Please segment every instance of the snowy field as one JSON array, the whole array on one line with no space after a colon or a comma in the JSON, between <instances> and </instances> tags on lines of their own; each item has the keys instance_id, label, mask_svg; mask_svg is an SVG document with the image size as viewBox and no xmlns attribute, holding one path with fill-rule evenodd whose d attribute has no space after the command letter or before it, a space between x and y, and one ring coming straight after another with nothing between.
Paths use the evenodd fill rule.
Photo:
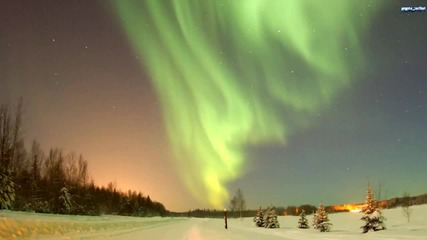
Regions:
<instances>
[{"instance_id":1,"label":"snowy field","mask_svg":"<svg viewBox=\"0 0 427 240\"><path fill-rule=\"evenodd\" d=\"M413 211L410 224L403 216L401 208L384 210L384 214L387 219L386 224L388 230L362 234L360 227L363 223L360 219L362 213L338 213L328 215L333 224L331 232L321 233L311 228L306 230L297 228L298 217L293 216L279 217L281 229L267 229L255 227L252 218L236 219L229 219L229 230L224 229L224 221L220 219L172 218L146 218L111 216L102 216L98 217L53 215L5 211L0 211L0 239L151 239L195 240L256 239L338 239L394 239L398 240L411 239L427 239L427 205L412 207ZM312 215L307 215L308 220L312 222Z\"/></svg>"}]
</instances>

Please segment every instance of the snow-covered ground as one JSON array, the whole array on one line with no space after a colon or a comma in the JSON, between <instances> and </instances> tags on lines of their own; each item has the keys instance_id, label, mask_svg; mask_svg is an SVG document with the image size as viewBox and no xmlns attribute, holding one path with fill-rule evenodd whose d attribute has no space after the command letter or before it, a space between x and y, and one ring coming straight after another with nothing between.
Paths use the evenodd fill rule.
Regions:
<instances>
[{"instance_id":1,"label":"snow-covered ground","mask_svg":"<svg viewBox=\"0 0 427 240\"><path fill-rule=\"evenodd\" d=\"M218 239L222 240L229 239L237 240L250 239L346 239L354 240L359 239L427 239L427 205L412 206L413 211L410 223L404 218L401 208L384 210L384 214L387 219L386 224L388 230L362 234L360 227L363 223L360 219L362 213L338 213L328 215L333 224L331 232L322 233L313 229L297 229L298 217L293 216L279 217L281 228L277 229L267 229L255 227L252 218L236 219L228 219L229 229L224 229L224 221L220 219L174 218L146 218L111 216L90 217L86 216L72 216L41 214L5 211L0 211L0 239L157 239L180 239L209 240ZM307 218L312 222L312 216L308 214Z\"/></svg>"}]
</instances>

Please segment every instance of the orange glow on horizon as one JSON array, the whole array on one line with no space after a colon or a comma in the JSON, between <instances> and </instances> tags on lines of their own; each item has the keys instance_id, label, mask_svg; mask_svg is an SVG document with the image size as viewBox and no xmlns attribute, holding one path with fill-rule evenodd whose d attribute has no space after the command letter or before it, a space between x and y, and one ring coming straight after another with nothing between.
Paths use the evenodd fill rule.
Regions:
<instances>
[{"instance_id":1,"label":"orange glow on horizon","mask_svg":"<svg viewBox=\"0 0 427 240\"><path fill-rule=\"evenodd\" d=\"M347 210L351 212L360 212L364 204L343 204L345 205L332 206L331 208L335 210L336 211L347 211Z\"/></svg>"},{"instance_id":2,"label":"orange glow on horizon","mask_svg":"<svg viewBox=\"0 0 427 240\"><path fill-rule=\"evenodd\" d=\"M364 205L364 203L360 203L358 204L346 204L334 206L331 206L331 210L332 209L336 211L346 211L353 212L355 213L360 212ZM387 201L380 201L379 204L380 207L383 208L387 205Z\"/></svg>"}]
</instances>

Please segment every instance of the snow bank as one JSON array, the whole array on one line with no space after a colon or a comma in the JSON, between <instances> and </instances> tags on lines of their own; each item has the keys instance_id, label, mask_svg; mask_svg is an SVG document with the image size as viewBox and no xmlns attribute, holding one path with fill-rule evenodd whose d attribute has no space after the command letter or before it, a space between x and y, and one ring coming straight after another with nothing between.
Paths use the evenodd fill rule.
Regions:
<instances>
[{"instance_id":1,"label":"snow bank","mask_svg":"<svg viewBox=\"0 0 427 240\"><path fill-rule=\"evenodd\" d=\"M224 219L168 218L147 218L112 216L101 216L97 217L54 215L4 211L0 211L0 239L114 239L183 239L196 240L231 239L235 240L246 239L267 239L271 240L280 239L344 239L351 240L362 239L366 240L383 239L397 240L416 239L427 239L427 205L414 206L411 220L409 224L404 216L401 208L392 209L383 211L386 221L387 230L362 234L360 226L364 224L360 219L363 213L343 213L329 214L330 221L333 225L331 231L322 233L312 228L308 229L301 229L297 228L299 216L278 216L281 228L277 229L257 228L251 218L237 219L228 219L229 230L224 229ZM310 225L312 222L312 215L307 215Z\"/></svg>"},{"instance_id":2,"label":"snow bank","mask_svg":"<svg viewBox=\"0 0 427 240\"><path fill-rule=\"evenodd\" d=\"M155 218L146 218L115 216L82 216L60 215L17 212L2 210L0 213L0 239L23 239L27 238L36 239L57 239L94 238L106 237L160 225L175 223L187 219Z\"/></svg>"}]
</instances>

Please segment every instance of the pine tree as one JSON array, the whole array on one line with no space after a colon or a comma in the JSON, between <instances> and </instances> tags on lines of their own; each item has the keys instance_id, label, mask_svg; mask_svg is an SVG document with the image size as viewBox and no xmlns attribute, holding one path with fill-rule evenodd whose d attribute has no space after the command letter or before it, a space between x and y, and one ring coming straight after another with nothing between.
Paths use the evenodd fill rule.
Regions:
<instances>
[{"instance_id":1,"label":"pine tree","mask_svg":"<svg viewBox=\"0 0 427 240\"><path fill-rule=\"evenodd\" d=\"M317 227L317 212L314 212L313 217L313 228L316 229L317 229L318 225Z\"/></svg>"},{"instance_id":2,"label":"pine tree","mask_svg":"<svg viewBox=\"0 0 427 240\"><path fill-rule=\"evenodd\" d=\"M265 218L264 223L264 227L267 228L278 228L280 227L279 223L277 219L277 214L276 216L275 210L276 209L272 208L266 211L267 215Z\"/></svg>"},{"instance_id":3,"label":"pine tree","mask_svg":"<svg viewBox=\"0 0 427 240\"><path fill-rule=\"evenodd\" d=\"M385 224L385 220L386 220L384 216L382 216L381 210L377 207L377 203L371 189L370 185L368 185L368 188L364 207L362 209L363 215L361 219L361 220L365 221L365 225L361 227L363 229L363 233L367 233L370 230L378 231L380 230L384 230L386 229Z\"/></svg>"},{"instance_id":4,"label":"pine tree","mask_svg":"<svg viewBox=\"0 0 427 240\"><path fill-rule=\"evenodd\" d=\"M64 187L60 190L61 194L59 198L62 203L62 207L60 210L60 212L67 214L70 214L72 210L71 197L71 196L67 188L65 187Z\"/></svg>"},{"instance_id":5,"label":"pine tree","mask_svg":"<svg viewBox=\"0 0 427 240\"><path fill-rule=\"evenodd\" d=\"M329 222L328 215L324 208L322 202L316 212L314 222L315 229L319 229L322 232L329 232L332 224Z\"/></svg>"},{"instance_id":6,"label":"pine tree","mask_svg":"<svg viewBox=\"0 0 427 240\"><path fill-rule=\"evenodd\" d=\"M377 210L377 206L375 198L372 192L371 186L369 184L366 196L366 198L364 206L362 208L362 212L365 214L370 214L375 213L373 212Z\"/></svg>"},{"instance_id":7,"label":"pine tree","mask_svg":"<svg viewBox=\"0 0 427 240\"><path fill-rule=\"evenodd\" d=\"M0 172L0 209L11 209L12 207L12 203L14 202L15 198L15 185L11 177L11 170L7 169Z\"/></svg>"},{"instance_id":8,"label":"pine tree","mask_svg":"<svg viewBox=\"0 0 427 240\"><path fill-rule=\"evenodd\" d=\"M300 218L298 222L299 225L297 226L300 228L305 229L309 228L308 219L307 221L306 215L304 210L303 209L300 215Z\"/></svg>"},{"instance_id":9,"label":"pine tree","mask_svg":"<svg viewBox=\"0 0 427 240\"><path fill-rule=\"evenodd\" d=\"M263 227L264 225L264 215L262 210L261 208L261 206L257 212L257 215L254 217L253 221L254 221L256 226L259 227Z\"/></svg>"}]
</instances>

